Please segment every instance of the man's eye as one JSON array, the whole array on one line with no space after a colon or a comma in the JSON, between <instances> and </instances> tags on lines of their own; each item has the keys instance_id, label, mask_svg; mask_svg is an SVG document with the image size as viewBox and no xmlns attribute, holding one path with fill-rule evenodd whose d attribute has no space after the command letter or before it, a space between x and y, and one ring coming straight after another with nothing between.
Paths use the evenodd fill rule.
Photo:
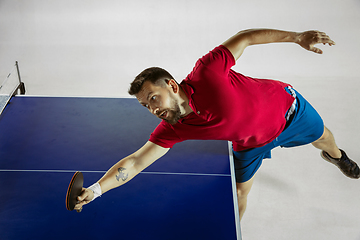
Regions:
<instances>
[{"instance_id":1,"label":"man's eye","mask_svg":"<svg viewBox=\"0 0 360 240\"><path fill-rule=\"evenodd\" d=\"M152 96L151 99L154 100L156 99L156 96Z\"/></svg>"}]
</instances>

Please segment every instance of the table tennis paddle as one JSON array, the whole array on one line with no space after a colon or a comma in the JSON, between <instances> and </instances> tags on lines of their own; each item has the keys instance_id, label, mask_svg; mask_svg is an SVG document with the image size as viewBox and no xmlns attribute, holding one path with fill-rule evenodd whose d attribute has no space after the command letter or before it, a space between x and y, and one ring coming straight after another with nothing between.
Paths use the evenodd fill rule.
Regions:
<instances>
[{"instance_id":1,"label":"table tennis paddle","mask_svg":"<svg viewBox=\"0 0 360 240\"><path fill-rule=\"evenodd\" d=\"M71 180L67 191L66 200L66 206L67 210L72 211L77 203L78 202L77 197L81 194L84 180L82 172L77 171L73 176ZM82 209L80 209L76 211L80 213Z\"/></svg>"}]
</instances>

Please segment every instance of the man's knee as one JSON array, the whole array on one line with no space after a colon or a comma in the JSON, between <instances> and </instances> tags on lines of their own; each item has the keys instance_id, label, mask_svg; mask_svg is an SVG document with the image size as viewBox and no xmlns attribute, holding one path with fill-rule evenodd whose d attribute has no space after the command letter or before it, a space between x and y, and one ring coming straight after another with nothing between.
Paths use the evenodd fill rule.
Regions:
<instances>
[{"instance_id":1,"label":"man's knee","mask_svg":"<svg viewBox=\"0 0 360 240\"><path fill-rule=\"evenodd\" d=\"M251 179L246 182L242 183L238 183L236 184L237 190L237 196L239 200L244 199L246 199L251 189L253 183L254 177L251 178L253 179Z\"/></svg>"},{"instance_id":2,"label":"man's knee","mask_svg":"<svg viewBox=\"0 0 360 240\"><path fill-rule=\"evenodd\" d=\"M320 142L325 140L329 137L331 133L330 133L329 129L326 128L326 126L324 126L324 130L323 133L320 138L313 142L314 143Z\"/></svg>"}]
</instances>

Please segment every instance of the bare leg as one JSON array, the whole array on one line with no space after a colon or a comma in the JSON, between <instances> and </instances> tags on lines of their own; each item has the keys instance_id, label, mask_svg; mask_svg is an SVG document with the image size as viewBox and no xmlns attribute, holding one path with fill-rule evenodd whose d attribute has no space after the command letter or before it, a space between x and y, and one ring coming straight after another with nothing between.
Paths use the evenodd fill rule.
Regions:
<instances>
[{"instance_id":1,"label":"bare leg","mask_svg":"<svg viewBox=\"0 0 360 240\"><path fill-rule=\"evenodd\" d=\"M251 179L246 182L242 183L236 183L239 209L240 220L241 220L243 216L246 209L247 203L247 197L251 189L254 180L255 174Z\"/></svg>"},{"instance_id":2,"label":"bare leg","mask_svg":"<svg viewBox=\"0 0 360 240\"><path fill-rule=\"evenodd\" d=\"M337 146L333 135L330 131L330 130L325 127L324 128L324 132L322 136L319 139L312 143L314 147L315 147L324 151L328 153L331 157L336 158L341 158L341 152Z\"/></svg>"}]
</instances>

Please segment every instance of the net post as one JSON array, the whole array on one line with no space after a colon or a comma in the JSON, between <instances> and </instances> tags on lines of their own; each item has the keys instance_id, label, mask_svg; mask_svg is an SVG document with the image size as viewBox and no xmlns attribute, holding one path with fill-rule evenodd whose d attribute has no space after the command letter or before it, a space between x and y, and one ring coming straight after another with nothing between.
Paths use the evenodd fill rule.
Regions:
<instances>
[{"instance_id":1,"label":"net post","mask_svg":"<svg viewBox=\"0 0 360 240\"><path fill-rule=\"evenodd\" d=\"M20 90L20 94L23 95L24 95L26 91L25 90L25 85L21 80L20 72L19 70L18 61L15 62L15 63L17 71L19 81L19 85L18 90ZM17 92L16 90L15 92Z\"/></svg>"}]
</instances>

